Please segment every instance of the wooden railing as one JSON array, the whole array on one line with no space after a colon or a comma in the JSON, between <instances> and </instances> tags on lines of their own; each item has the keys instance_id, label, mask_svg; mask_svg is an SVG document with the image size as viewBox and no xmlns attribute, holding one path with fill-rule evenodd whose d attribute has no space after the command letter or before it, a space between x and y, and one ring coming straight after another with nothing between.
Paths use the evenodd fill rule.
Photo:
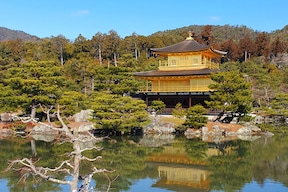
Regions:
<instances>
[{"instance_id":1,"label":"wooden railing","mask_svg":"<svg viewBox=\"0 0 288 192\"><path fill-rule=\"evenodd\" d=\"M162 92L190 92L209 91L210 89L206 86L205 85L203 86L197 85L199 86L192 86L194 87L186 86L167 86L153 87L152 89L152 86L144 87L139 90L139 92L155 92L153 93Z\"/></svg>"},{"instance_id":2,"label":"wooden railing","mask_svg":"<svg viewBox=\"0 0 288 192\"><path fill-rule=\"evenodd\" d=\"M168 61L166 60L159 60L159 70L164 69L173 69L177 68L181 69L182 67L182 69L186 68L197 69L208 68L213 69L217 69L219 68L219 64L217 63L212 62L208 61L204 62L206 63L197 64L193 65L194 64L188 65L182 65L184 66L178 65L169 65Z\"/></svg>"}]
</instances>

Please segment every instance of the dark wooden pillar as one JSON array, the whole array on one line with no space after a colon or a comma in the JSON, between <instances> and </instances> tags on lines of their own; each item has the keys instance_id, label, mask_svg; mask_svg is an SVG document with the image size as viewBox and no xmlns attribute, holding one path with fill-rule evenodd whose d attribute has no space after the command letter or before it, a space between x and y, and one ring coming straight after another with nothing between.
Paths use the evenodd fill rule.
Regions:
<instances>
[{"instance_id":1,"label":"dark wooden pillar","mask_svg":"<svg viewBox=\"0 0 288 192\"><path fill-rule=\"evenodd\" d=\"M189 100L188 105L189 109L192 105L192 97L193 96L189 95Z\"/></svg>"}]
</instances>

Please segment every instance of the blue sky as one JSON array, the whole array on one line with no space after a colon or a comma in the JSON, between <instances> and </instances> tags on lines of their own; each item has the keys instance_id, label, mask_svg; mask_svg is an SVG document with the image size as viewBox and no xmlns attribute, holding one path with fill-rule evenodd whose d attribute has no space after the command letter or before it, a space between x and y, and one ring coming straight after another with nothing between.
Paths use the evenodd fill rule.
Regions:
<instances>
[{"instance_id":1,"label":"blue sky","mask_svg":"<svg viewBox=\"0 0 288 192\"><path fill-rule=\"evenodd\" d=\"M147 36L158 31L169 30L191 25L244 25L255 30L269 32L282 28L288 24L288 0L244 0L240 1L236 0L160 0L143 0L139 1L135 0L1 0L0 9L0 26L15 30L20 30L30 34L35 35L41 38L62 35L69 39L73 40L80 34L90 40L97 32L106 33L110 30L114 30L123 38L130 35L134 32L140 35Z\"/></svg>"}]
</instances>

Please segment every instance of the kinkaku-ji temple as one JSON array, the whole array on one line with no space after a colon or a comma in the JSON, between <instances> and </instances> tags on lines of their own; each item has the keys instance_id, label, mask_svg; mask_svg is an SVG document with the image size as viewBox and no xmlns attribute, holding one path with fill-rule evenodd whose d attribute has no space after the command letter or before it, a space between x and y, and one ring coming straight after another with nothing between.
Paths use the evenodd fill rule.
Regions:
<instances>
[{"instance_id":1,"label":"kinkaku-ji temple","mask_svg":"<svg viewBox=\"0 0 288 192\"><path fill-rule=\"evenodd\" d=\"M221 58L225 56L226 52L213 49L210 45L198 43L192 36L190 32L189 35L184 41L162 48L150 48L150 54L160 58L159 62L159 66L157 70L134 73L134 76L139 79L144 80L146 85L143 89L139 90L139 93L144 101L145 100L147 105L154 100L161 100L166 104L166 108L174 108L177 103L181 103L183 108L188 108L196 104L201 104L205 106L204 100L209 99L209 89L208 87L212 82L210 74L219 71L219 65Z\"/></svg>"}]
</instances>

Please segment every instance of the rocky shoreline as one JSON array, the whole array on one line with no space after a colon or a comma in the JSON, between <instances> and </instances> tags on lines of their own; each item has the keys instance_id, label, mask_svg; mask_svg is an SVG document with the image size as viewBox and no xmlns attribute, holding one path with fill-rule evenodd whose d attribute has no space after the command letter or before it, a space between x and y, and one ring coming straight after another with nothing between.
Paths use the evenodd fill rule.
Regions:
<instances>
[{"instance_id":1,"label":"rocky shoreline","mask_svg":"<svg viewBox=\"0 0 288 192\"><path fill-rule=\"evenodd\" d=\"M234 123L224 123L214 122L210 120L205 126L200 129L196 129L190 128L185 131L184 134L187 138L196 138L194 137L202 138L203 141L216 140L221 140L225 139L226 140L241 139L250 140L254 140L262 135L269 136L273 136L273 133L269 132L263 131L258 127L252 123L246 123L242 125ZM144 134L171 134L176 131L174 123L162 123L160 117L152 117L152 122L148 126L144 128Z\"/></svg>"},{"instance_id":2,"label":"rocky shoreline","mask_svg":"<svg viewBox=\"0 0 288 192\"><path fill-rule=\"evenodd\" d=\"M271 136L274 134L270 132L264 132L258 127L251 123L246 123L242 125L234 123L224 123L214 122L210 119L205 126L200 129L187 129L183 134L188 138L200 138L204 141L221 141L238 139L251 140L255 140L255 138L258 138L263 135L267 136ZM19 124L11 122L12 123L0 123L0 138L10 137L11 135L19 133L25 134L29 133L33 137L38 140L42 140L49 141L53 140L54 136L58 134L57 131L50 129L42 123L31 123L31 122L24 124L23 123ZM151 116L151 123L143 129L144 135L170 135L175 133L176 129L176 125L170 122L162 122L160 116ZM93 124L87 120L87 114L83 115L79 117L73 119L67 126L74 131L81 132L92 130L94 129ZM17 132L16 126L20 126L25 127L21 132ZM56 128L58 126L53 124Z\"/></svg>"}]
</instances>

